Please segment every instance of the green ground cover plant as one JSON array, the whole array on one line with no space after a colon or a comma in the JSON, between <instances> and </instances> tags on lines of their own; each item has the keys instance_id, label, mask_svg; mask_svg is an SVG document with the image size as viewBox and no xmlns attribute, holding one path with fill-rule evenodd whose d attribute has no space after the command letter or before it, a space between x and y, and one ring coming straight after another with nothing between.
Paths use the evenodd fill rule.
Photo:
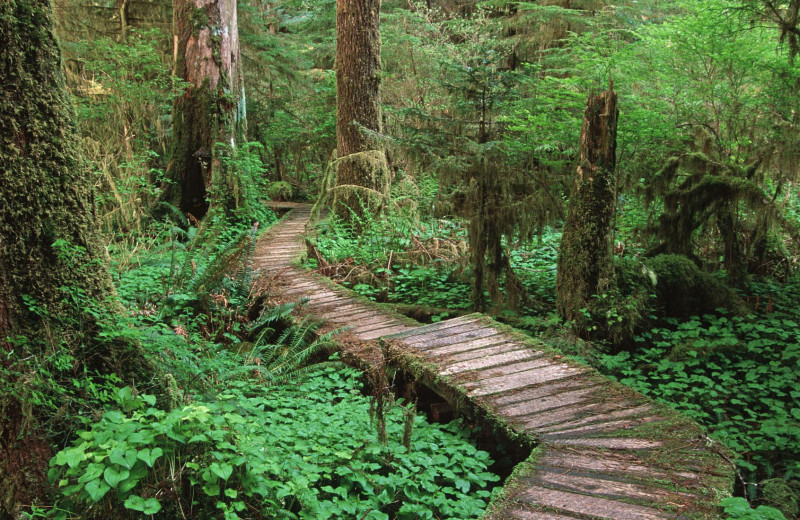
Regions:
<instances>
[{"instance_id":1,"label":"green ground cover plant","mask_svg":"<svg viewBox=\"0 0 800 520\"><path fill-rule=\"evenodd\" d=\"M81 503L93 518L120 507L161 518L196 518L199 513L211 518L350 519L478 518L490 496L489 487L499 478L488 471L489 454L473 447L457 423L446 425L431 424L422 416L416 416L410 445L403 446L405 416L402 407L394 406L386 416L387 445L379 444L371 421L369 399L361 393L360 373L350 368L326 366L310 371L299 384L265 387L254 381L240 381L208 401L197 401L167 410L154 407L157 399L150 395L134 395L127 386L118 392L118 408L107 410L99 420L86 419L73 444L56 455L49 475L66 498L58 506L64 511L55 518L68 518L66 511Z\"/></svg>"},{"instance_id":2,"label":"green ground cover plant","mask_svg":"<svg viewBox=\"0 0 800 520\"><path fill-rule=\"evenodd\" d=\"M127 314L98 314L99 329L85 332L113 342L123 337L139 345L165 376L165 394L149 395L148 386L119 388L119 378L69 375L70 360L56 350L52 358L27 367L39 378L22 389L31 400L56 412L66 401L71 411L68 422L54 422L50 427L63 430L48 476L62 497L53 507L32 508L29 517L74 518L222 518L348 519L477 518L485 508L498 477L488 471L489 454L475 449L459 424L432 424L419 414L409 431L408 411L400 405L390 408L385 418L386 444L379 443L369 398L362 391L362 374L335 361L325 361L332 334L317 337L314 323L291 323L292 304L276 307L253 307L263 301L249 291L255 274L249 266L258 228L241 225L198 230L182 222L151 225L153 235L142 236L138 248L122 248L114 259L119 305ZM93 302L78 290L64 290L76 306L93 308ZM64 254L77 255L75 248L63 243ZM45 316L48 312L30 301L31 308Z\"/></svg>"},{"instance_id":3,"label":"green ground cover plant","mask_svg":"<svg viewBox=\"0 0 800 520\"><path fill-rule=\"evenodd\" d=\"M800 394L797 383L800 378L800 320L793 302L798 294L798 285L782 286L781 295L764 296L764 302L770 301L773 312L761 312L747 316L730 316L723 313L694 316L687 320L666 319L662 325L636 336L638 346L635 352L626 351L598 356L597 363L601 370L637 390L661 399L709 428L712 437L722 442L736 453L740 484L749 499L758 499L767 505L784 509L790 519L797 514L797 500L800 484ZM762 483L773 479L783 482L781 489L789 490L778 500L774 481L772 491ZM758 291L775 290L775 285L764 284L753 287Z\"/></svg>"}]
</instances>

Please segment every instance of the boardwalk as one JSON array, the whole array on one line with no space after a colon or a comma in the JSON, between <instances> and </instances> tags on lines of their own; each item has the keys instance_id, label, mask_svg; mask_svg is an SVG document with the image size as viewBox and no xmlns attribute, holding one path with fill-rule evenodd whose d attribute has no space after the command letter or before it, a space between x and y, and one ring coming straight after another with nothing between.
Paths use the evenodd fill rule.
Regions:
<instances>
[{"instance_id":1,"label":"boardwalk","mask_svg":"<svg viewBox=\"0 0 800 520\"><path fill-rule=\"evenodd\" d=\"M290 265L305 250L301 235L311 210L299 205L259 240L254 261L274 297L287 301L309 298L304 310L334 327L348 327L347 341L361 345L366 363L380 354L379 340L398 362L414 367L412 372L455 400L464 400L475 410L513 432L533 437L539 445L529 459L517 468L504 489L503 497L493 504L485 519L558 520L597 518L624 520L649 520L673 518L714 518L715 505L732 484L732 472L722 449L709 442L699 427L623 386L604 379L593 370L563 359L557 352L487 318L476 314L424 326L364 301L327 280Z\"/></svg>"}]
</instances>

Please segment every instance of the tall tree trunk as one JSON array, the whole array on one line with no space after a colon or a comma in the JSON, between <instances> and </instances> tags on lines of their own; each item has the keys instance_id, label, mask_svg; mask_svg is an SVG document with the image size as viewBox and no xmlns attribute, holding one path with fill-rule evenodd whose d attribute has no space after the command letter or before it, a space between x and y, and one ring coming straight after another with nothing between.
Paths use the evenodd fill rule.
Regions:
<instances>
[{"instance_id":1,"label":"tall tree trunk","mask_svg":"<svg viewBox=\"0 0 800 520\"><path fill-rule=\"evenodd\" d=\"M4 0L0 2L0 70L4 71L0 88L0 226L0 371L3 375L0 402L0 518L14 518L21 504L30 504L43 493L50 445L37 427L37 404L24 396L31 392L32 366L50 367L46 359L63 352L63 359L72 359L73 374L117 371L124 379L143 367L124 358L132 351L107 343L85 341L97 320L82 304L92 301L98 310L113 291L97 229L91 176L86 174L80 161L80 144L60 65L60 52L53 34L53 22L50 0ZM74 339L83 331L83 341ZM25 364L32 359L38 364ZM78 302L70 302L78 294Z\"/></svg>"},{"instance_id":2,"label":"tall tree trunk","mask_svg":"<svg viewBox=\"0 0 800 520\"><path fill-rule=\"evenodd\" d=\"M338 158L337 185L334 206L338 215L349 221L351 217L350 209L359 217L362 213L362 204L371 209L381 204L388 191L389 177L385 154L379 150L379 145L367 132L381 132L380 92L380 16L381 0L337 0L336 74L337 78L337 152Z\"/></svg>"},{"instance_id":3,"label":"tall tree trunk","mask_svg":"<svg viewBox=\"0 0 800 520\"><path fill-rule=\"evenodd\" d=\"M175 75L189 84L185 92L176 102L173 112L173 141L168 177L172 182L165 187L164 199L197 218L202 218L209 211L209 203L228 214L242 205L240 180L226 164L226 159L243 140L246 128L245 107L238 34L236 0L174 0L173 9Z\"/></svg>"},{"instance_id":4,"label":"tall tree trunk","mask_svg":"<svg viewBox=\"0 0 800 520\"><path fill-rule=\"evenodd\" d=\"M568 213L564 226L558 261L557 284L557 310L565 320L575 320L577 329L580 333L586 324L582 323L583 315L580 310L591 306L592 295L601 293L610 288L613 276L612 253L612 229L613 217L616 207L616 192L615 167L616 163L617 97L611 84L608 90L597 96L590 95L584 117L580 141L580 159Z\"/></svg>"}]
</instances>

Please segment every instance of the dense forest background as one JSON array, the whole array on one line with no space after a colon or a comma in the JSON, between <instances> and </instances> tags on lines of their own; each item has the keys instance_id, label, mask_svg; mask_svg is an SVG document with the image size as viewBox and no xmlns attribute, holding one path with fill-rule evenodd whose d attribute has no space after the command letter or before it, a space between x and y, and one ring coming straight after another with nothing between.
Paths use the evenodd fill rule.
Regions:
<instances>
[{"instance_id":1,"label":"dense forest background","mask_svg":"<svg viewBox=\"0 0 800 520\"><path fill-rule=\"evenodd\" d=\"M163 518L353 518L354 511L372 511L365 518L476 518L488 502L493 481L488 455L468 443L469 432L455 425L431 425L408 404L388 411L390 440L358 444L374 430L358 373L322 355L335 336L315 334L316 324L291 317L295 306L272 306L268 292L253 290L250 260L257 235L277 219L265 200L316 203L305 264L370 299L391 304L421 321L438 321L479 309L688 414L734 453L737 493L760 510L734 503L726 514L800 517L800 281L797 273L800 235L800 3L796 0L618 0L508 0L339 1L342 6L379 6L379 34L356 31L377 54L352 110L372 117L336 129L344 95L337 108L337 75L348 62L337 29L337 4L328 0L219 0L223 22L186 0L52 0L53 29L62 57L52 88L67 88L63 120L76 124L64 165L88 186L71 208L91 207L92 231L62 235L43 224L41 235L56 238L45 254L69 276L46 277L47 291L0 289L0 329L6 338L0 365L4 452L0 518L105 518L155 514ZM426 481L382 470L420 464L432 444L448 446L461 471L452 477L433 465L428 480L453 479L448 497L437 504ZM606 163L594 161L585 125L599 92L617 104ZM14 0L0 9L6 48L21 40L26 0ZM51 269L2 247L0 275L10 289L26 270ZM387 462L384 443L402 444L413 421L416 449ZM20 216L14 201L2 215L2 238L11 244ZM192 76L193 53L207 52L218 67L199 79ZM587 192L584 173L605 171L603 194ZM22 145L4 135L5 161ZM110 465L84 455L91 450L108 450ZM211 27L207 50L190 44ZM257 471L243 472L240 458L254 460ZM308 439L331 437L324 451ZM12 101L0 115L21 114ZM326 414L337 418L325 426L314 419ZM281 457L268 457L260 447L272 446ZM364 476L381 470L380 486ZM217 22L239 35L214 32ZM24 189L3 179L9 194ZM357 461L342 453L364 450Z\"/></svg>"}]
</instances>

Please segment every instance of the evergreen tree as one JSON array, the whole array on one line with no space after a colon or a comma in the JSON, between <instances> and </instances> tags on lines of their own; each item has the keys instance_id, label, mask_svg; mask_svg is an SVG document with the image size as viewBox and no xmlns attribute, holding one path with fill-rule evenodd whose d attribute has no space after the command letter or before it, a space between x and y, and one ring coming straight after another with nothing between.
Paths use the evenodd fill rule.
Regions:
<instances>
[{"instance_id":1,"label":"evergreen tree","mask_svg":"<svg viewBox=\"0 0 800 520\"><path fill-rule=\"evenodd\" d=\"M380 86L381 63L380 14L381 0L338 0L337 8L336 74L337 78L337 177L334 205L337 214L345 220L351 220L351 211L357 216L362 215L362 207L377 209L387 194L389 185L389 173L385 156L376 138L381 131Z\"/></svg>"},{"instance_id":2,"label":"evergreen tree","mask_svg":"<svg viewBox=\"0 0 800 520\"><path fill-rule=\"evenodd\" d=\"M244 140L246 121L238 32L237 7L235 0L175 0L173 4L175 37L175 75L189 83L186 92L176 102L173 112L173 140L170 166L167 173L171 182L165 190L165 200L197 218L201 218L208 212L210 204L228 214L240 206L242 193L236 175L226 167L224 156L231 154Z\"/></svg>"},{"instance_id":3,"label":"evergreen tree","mask_svg":"<svg viewBox=\"0 0 800 520\"><path fill-rule=\"evenodd\" d=\"M15 516L21 504L30 504L43 493L50 450L39 425L36 407L28 399L26 359L44 360L60 351L76 373L109 373L115 371L127 380L145 378L147 371L134 349L112 342L92 342L87 337L96 326L98 311L114 311L104 301L113 293L104 253L97 231L92 183L81 166L79 141L61 69L60 51L53 34L53 18L49 0L5 0L0 3L0 70L4 71L0 103L0 247L0 350L4 354L0 363L4 393L0 397L0 518ZM92 308L83 305L94 301Z\"/></svg>"}]
</instances>

